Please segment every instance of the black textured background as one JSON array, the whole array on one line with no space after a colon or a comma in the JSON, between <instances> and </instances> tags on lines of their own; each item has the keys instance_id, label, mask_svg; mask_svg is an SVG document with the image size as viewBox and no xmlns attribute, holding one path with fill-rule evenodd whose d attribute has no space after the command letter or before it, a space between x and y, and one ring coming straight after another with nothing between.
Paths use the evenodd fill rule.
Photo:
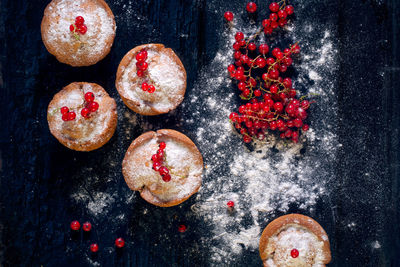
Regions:
<instances>
[{"instance_id":1,"label":"black textured background","mask_svg":"<svg viewBox=\"0 0 400 267\"><path fill-rule=\"evenodd\" d=\"M58 62L46 50L41 41L40 24L44 8L50 1L38 0L0 0L1 76L0 166L1 170L0 217L0 266L90 266L88 259L106 266L209 266L208 249L212 244L197 243L199 232L192 230L182 236L176 233L177 224L185 222L194 230L202 221L184 222L185 214L194 202L193 198L178 207L161 210L150 205L138 197L128 206L123 200L131 193L122 179L119 165L108 166L107 162L121 162L125 151L131 141L141 133L141 128L130 130L126 139L121 130L101 149L88 153L70 151L59 144L50 134L46 120L46 108L53 95L64 86L73 81L86 81L100 83L114 98L120 99L114 87L115 74L119 61L128 50L137 45L150 42L160 42L174 49L182 60L188 73L188 95L191 93L201 67L214 58L220 33L223 28L223 13L214 11L214 6L221 6L221 10L243 11L244 1L198 0L145 0L135 1L109 0L109 5L116 16L117 34L111 53L101 63L85 68L73 68ZM338 106L337 131L340 144L335 170L338 180L331 183L332 206L321 210L332 209L333 218L325 218L323 211L313 214L325 227L330 237L334 257L331 266L400 266L399 195L399 144L400 108L399 24L400 6L397 0L352 0L310 1L305 0L292 2L313 2L306 11L317 20L336 22L339 70L337 88ZM89 197L92 190L118 192L122 197L114 202L111 214L94 218L82 207L71 201L70 195L79 188L87 190ZM151 123L156 128L175 128L193 137L192 129L181 129L178 122L184 111L180 108L172 114L149 118L138 117L140 123ZM90 236L70 234L69 221L75 219L89 220L97 227ZM229 266L261 266L258 253L253 251L230 263ZM123 236L128 243L123 251L114 251L113 242L117 236ZM93 257L86 250L91 240L97 240L100 246L99 254ZM121 114L128 110L119 100L119 128L128 122ZM111 218L123 212L128 218L128 223L119 224ZM364 240L380 240L381 249L374 249ZM345 228L349 218L358 225L355 231ZM141 217L147 208L153 216ZM365 173L373 173L373 178L365 179ZM129 10L124 6L129 2ZM266 1L255 1L260 4Z\"/></svg>"}]
</instances>

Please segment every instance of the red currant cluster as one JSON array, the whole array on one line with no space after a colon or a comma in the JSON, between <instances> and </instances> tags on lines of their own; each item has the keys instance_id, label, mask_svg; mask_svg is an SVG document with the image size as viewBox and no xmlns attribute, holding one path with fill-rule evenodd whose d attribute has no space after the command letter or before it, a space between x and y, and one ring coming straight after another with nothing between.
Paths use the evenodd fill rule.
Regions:
<instances>
[{"instance_id":1,"label":"red currant cluster","mask_svg":"<svg viewBox=\"0 0 400 267\"><path fill-rule=\"evenodd\" d=\"M84 23L85 21L83 17L81 16L77 16L75 19L75 23L70 25L70 31L74 33L75 38L79 39L79 36L76 34L78 33L84 35L87 31L87 27Z\"/></svg>"},{"instance_id":2,"label":"red currant cluster","mask_svg":"<svg viewBox=\"0 0 400 267\"><path fill-rule=\"evenodd\" d=\"M81 111L81 113L82 117L87 118L89 118L90 114L97 111L99 107L99 105L95 100L94 102L95 97L93 93L91 92L87 92L84 97L86 102L85 106Z\"/></svg>"},{"instance_id":3,"label":"red currant cluster","mask_svg":"<svg viewBox=\"0 0 400 267\"><path fill-rule=\"evenodd\" d=\"M91 92L87 92L84 97L85 99L85 106L81 111L81 113L82 117L86 118L86 119L90 117L90 114L97 111L99 107L98 103L94 101L95 97L93 93ZM62 116L62 120L65 121L71 121L75 119L77 114L73 111L69 111L68 107L65 106L60 109Z\"/></svg>"},{"instance_id":4,"label":"red currant cluster","mask_svg":"<svg viewBox=\"0 0 400 267\"><path fill-rule=\"evenodd\" d=\"M169 169L165 166L162 165L164 160L165 153L164 152L165 147L166 149L166 144L165 142L161 142L159 145L159 149L158 149L156 154L153 154L151 159L153 162L153 170L158 171L159 173L162 177L163 181L168 182L171 180L171 177L169 173Z\"/></svg>"},{"instance_id":5,"label":"red currant cluster","mask_svg":"<svg viewBox=\"0 0 400 267\"><path fill-rule=\"evenodd\" d=\"M264 19L262 22L263 29L265 34L269 35L272 34L273 30L279 27L284 27L287 23L287 18L288 16L293 14L294 13L294 9L292 5L286 5L286 4L285 0L280 6L281 1L280 3L274 2L272 2L269 6L270 11L272 12L269 17L268 19Z\"/></svg>"},{"instance_id":6,"label":"red currant cluster","mask_svg":"<svg viewBox=\"0 0 400 267\"><path fill-rule=\"evenodd\" d=\"M288 138L295 142L298 142L300 129L307 131L310 127L303 122L307 117L307 110L310 106L310 102L301 98L296 98L296 91L292 85L292 81L289 77L283 78L282 76L292 64L293 60L292 57L300 52L300 48L297 43L282 51L278 48L274 48L271 52L271 56L268 56L269 48L268 44L260 44L257 50L257 46L253 41L261 31L253 36L246 39L242 32L237 32L235 36L236 41L233 46L235 63L228 66L228 71L231 77L238 81L237 86L241 93L239 97L250 102L239 107L238 113L234 112L230 113L230 120L243 137L244 143L250 143L254 137L263 141L268 130L280 130L280 138ZM285 13L280 12L279 4L273 2L270 6L271 11L278 11L286 16L289 10L293 14L291 6L285 6Z\"/></svg>"},{"instance_id":7,"label":"red currant cluster","mask_svg":"<svg viewBox=\"0 0 400 267\"><path fill-rule=\"evenodd\" d=\"M80 225L79 221L76 220L71 222L70 227L73 231L77 231L80 229ZM125 241L121 238L117 238L115 241L115 246L119 248L120 248L124 247L125 243ZM86 232L90 232L92 228L92 226L90 222L85 222L82 227L82 229ZM98 252L99 248L98 244L96 243L92 243L90 246L90 250L94 253Z\"/></svg>"},{"instance_id":8,"label":"red currant cluster","mask_svg":"<svg viewBox=\"0 0 400 267\"><path fill-rule=\"evenodd\" d=\"M143 50L139 52L136 56L137 64L136 62L137 72L137 76L140 77L144 77L145 73L145 72L148 68L148 63L146 62L147 56L148 55L147 51L143 49ZM154 93L155 92L155 88L154 85L148 84L147 82L143 82L142 85L142 90L150 93Z\"/></svg>"}]
</instances>

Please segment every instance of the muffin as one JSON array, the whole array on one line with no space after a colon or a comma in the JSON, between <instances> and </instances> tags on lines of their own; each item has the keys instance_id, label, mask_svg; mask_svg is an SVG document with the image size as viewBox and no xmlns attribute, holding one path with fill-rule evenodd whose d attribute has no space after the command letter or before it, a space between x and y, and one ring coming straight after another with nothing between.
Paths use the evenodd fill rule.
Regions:
<instances>
[{"instance_id":1,"label":"muffin","mask_svg":"<svg viewBox=\"0 0 400 267\"><path fill-rule=\"evenodd\" d=\"M116 80L116 87L124 103L132 110L137 113L144 115L156 115L166 113L176 108L182 102L185 93L187 76L184 66L172 49L166 48L161 44L147 44L136 47L128 52L123 58L118 68Z\"/></svg>"},{"instance_id":2,"label":"muffin","mask_svg":"<svg viewBox=\"0 0 400 267\"><path fill-rule=\"evenodd\" d=\"M54 96L48 107L47 117L50 130L60 143L71 149L79 151L90 151L98 148L107 143L114 133L117 125L117 113L115 100L109 96L105 90L100 86L94 83L74 82L64 88Z\"/></svg>"},{"instance_id":3,"label":"muffin","mask_svg":"<svg viewBox=\"0 0 400 267\"><path fill-rule=\"evenodd\" d=\"M156 132L152 131L144 133L133 141L126 153L122 165L122 169L123 175L128 186L132 190L139 191L142 198L152 204L162 207L168 207L177 205L183 202L199 190L202 181L203 161L201 154L195 145L188 137L181 133L174 130L163 129Z\"/></svg>"},{"instance_id":4,"label":"muffin","mask_svg":"<svg viewBox=\"0 0 400 267\"><path fill-rule=\"evenodd\" d=\"M116 30L116 26L113 13L107 4L104 0L52 0L45 9L41 25L41 29L42 39L47 50L61 62L75 67L84 66L89 66L95 64L101 60L109 53L114 40Z\"/></svg>"},{"instance_id":5,"label":"muffin","mask_svg":"<svg viewBox=\"0 0 400 267\"><path fill-rule=\"evenodd\" d=\"M261 237L259 250L261 258L265 267L322 267L329 263L331 259L330 245L328 237L326 233L319 223L307 216L296 214L289 214L278 218L271 222L264 230Z\"/></svg>"}]
</instances>

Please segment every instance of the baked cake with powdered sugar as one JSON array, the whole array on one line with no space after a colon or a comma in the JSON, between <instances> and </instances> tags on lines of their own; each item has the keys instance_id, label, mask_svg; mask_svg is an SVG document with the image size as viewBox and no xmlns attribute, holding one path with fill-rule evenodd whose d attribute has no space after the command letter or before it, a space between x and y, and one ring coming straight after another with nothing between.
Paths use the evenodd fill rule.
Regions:
<instances>
[{"instance_id":1,"label":"baked cake with powdered sugar","mask_svg":"<svg viewBox=\"0 0 400 267\"><path fill-rule=\"evenodd\" d=\"M110 51L114 40L116 29L116 25L112 11L104 0L53 0L45 9L41 27L42 39L48 51L56 57L60 62L68 64L72 66L89 66L95 64L104 58Z\"/></svg>"},{"instance_id":2,"label":"baked cake with powdered sugar","mask_svg":"<svg viewBox=\"0 0 400 267\"><path fill-rule=\"evenodd\" d=\"M278 218L271 222L263 231L260 241L260 255L265 267L323 267L330 262L331 258L330 248L328 236L322 227L314 220L310 217L298 214L289 214Z\"/></svg>"},{"instance_id":3,"label":"baked cake with powdered sugar","mask_svg":"<svg viewBox=\"0 0 400 267\"><path fill-rule=\"evenodd\" d=\"M143 199L157 206L166 207L177 205L183 202L199 190L202 182L203 160L201 154L195 145L188 137L181 133L174 130L163 129L156 132L152 131L144 133L133 141L126 153L122 165L122 169L125 180L130 189L139 191Z\"/></svg>"},{"instance_id":4,"label":"baked cake with powdered sugar","mask_svg":"<svg viewBox=\"0 0 400 267\"><path fill-rule=\"evenodd\" d=\"M65 146L71 149L79 151L90 151L98 148L107 143L114 133L117 125L117 116L116 103L101 86L93 83L74 82L64 88L54 96L48 107L47 117L51 133Z\"/></svg>"},{"instance_id":5,"label":"baked cake with powdered sugar","mask_svg":"<svg viewBox=\"0 0 400 267\"><path fill-rule=\"evenodd\" d=\"M136 47L127 53L123 58L118 68L116 80L116 87L123 101L129 108L138 113L144 115L156 115L166 113L176 108L183 100L186 89L186 82L187 78L185 69L181 61L171 48L166 48L161 44L147 44Z\"/></svg>"}]
</instances>

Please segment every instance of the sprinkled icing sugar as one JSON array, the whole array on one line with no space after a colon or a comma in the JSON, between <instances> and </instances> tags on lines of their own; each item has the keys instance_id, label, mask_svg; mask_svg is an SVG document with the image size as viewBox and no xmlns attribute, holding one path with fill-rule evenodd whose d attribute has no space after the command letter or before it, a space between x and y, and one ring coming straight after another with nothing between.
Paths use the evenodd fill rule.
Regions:
<instances>
[{"instance_id":1,"label":"sprinkled icing sugar","mask_svg":"<svg viewBox=\"0 0 400 267\"><path fill-rule=\"evenodd\" d=\"M110 46L109 39L114 35L116 27L113 19L106 11L103 6L99 5L94 9L87 10L86 6L94 1L84 0L62 0L56 5L50 4L49 8L51 19L57 23L52 24L48 31L48 43L54 44L53 47L58 50L57 54L65 54L75 59L78 59L84 56L87 57L93 57L95 58ZM80 41L77 41L71 33L69 29L70 25L73 24L77 16L83 16L88 30L85 35L79 35ZM74 44L79 42L84 45L75 46L79 49L65 51L65 47L75 47ZM75 51L75 53L71 53L71 51Z\"/></svg>"}]
</instances>

